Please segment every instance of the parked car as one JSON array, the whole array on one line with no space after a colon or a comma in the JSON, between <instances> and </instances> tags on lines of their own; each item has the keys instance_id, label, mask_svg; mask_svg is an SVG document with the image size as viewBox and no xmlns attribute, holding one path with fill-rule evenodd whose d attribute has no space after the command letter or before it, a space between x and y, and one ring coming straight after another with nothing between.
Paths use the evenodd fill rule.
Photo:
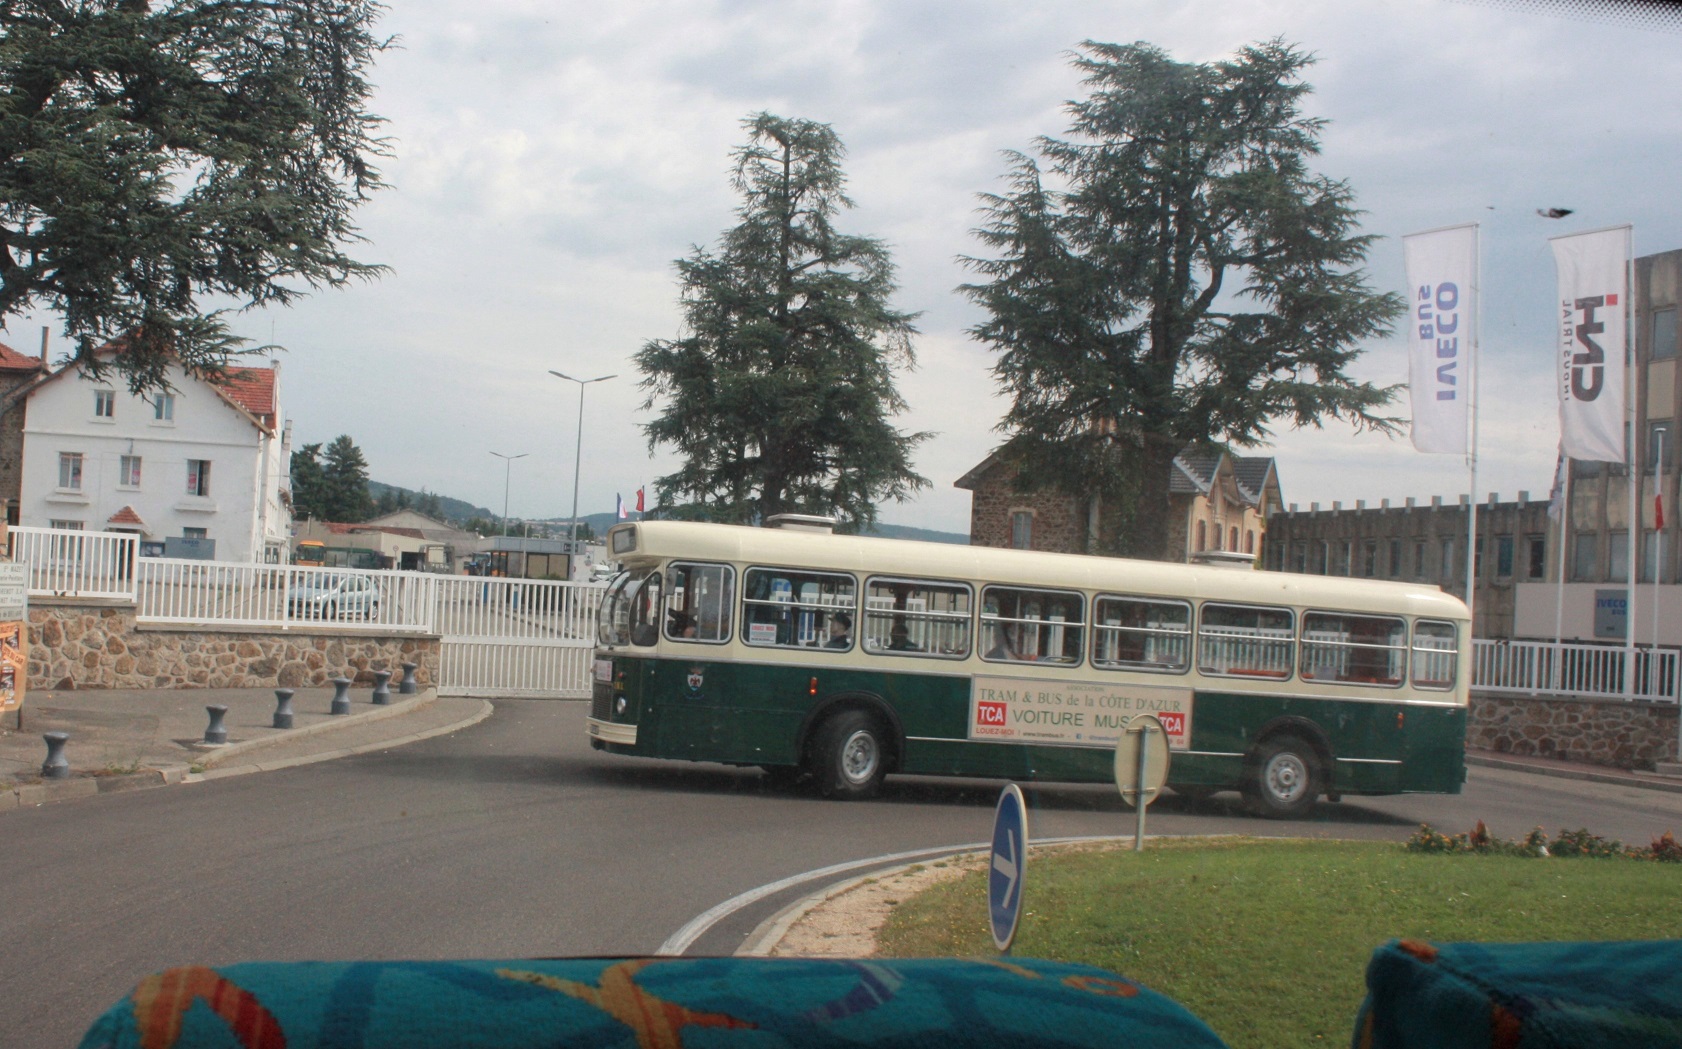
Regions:
<instances>
[{"instance_id":1,"label":"parked car","mask_svg":"<svg viewBox=\"0 0 1682 1049\"><path fill-rule=\"evenodd\" d=\"M313 576L302 580L291 588L289 613L292 618L326 620L349 618L373 619L378 613L379 589L367 576L349 574L327 574Z\"/></svg>"}]
</instances>

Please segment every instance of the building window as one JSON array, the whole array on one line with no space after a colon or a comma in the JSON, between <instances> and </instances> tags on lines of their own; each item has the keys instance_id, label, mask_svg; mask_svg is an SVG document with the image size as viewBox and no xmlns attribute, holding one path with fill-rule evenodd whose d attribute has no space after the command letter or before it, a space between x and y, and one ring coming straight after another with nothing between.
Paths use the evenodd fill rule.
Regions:
<instances>
[{"instance_id":1,"label":"building window","mask_svg":"<svg viewBox=\"0 0 1682 1049\"><path fill-rule=\"evenodd\" d=\"M1427 558L1427 543L1423 540L1414 540L1414 549L1415 579L1422 580L1427 578L1429 570Z\"/></svg>"},{"instance_id":2,"label":"building window","mask_svg":"<svg viewBox=\"0 0 1682 1049\"><path fill-rule=\"evenodd\" d=\"M1652 471L1662 455L1662 468L1668 471L1676 460L1674 428L1672 420L1650 421L1648 429L1648 440L1645 458L1645 467Z\"/></svg>"},{"instance_id":3,"label":"building window","mask_svg":"<svg viewBox=\"0 0 1682 1049\"><path fill-rule=\"evenodd\" d=\"M1312 568L1313 574L1327 575L1330 555L1330 545L1328 541L1321 540L1314 543L1314 562Z\"/></svg>"},{"instance_id":4,"label":"building window","mask_svg":"<svg viewBox=\"0 0 1682 1049\"><path fill-rule=\"evenodd\" d=\"M1399 579L1402 575L1402 544L1400 540L1390 540L1389 545L1389 577Z\"/></svg>"},{"instance_id":5,"label":"building window","mask_svg":"<svg viewBox=\"0 0 1682 1049\"><path fill-rule=\"evenodd\" d=\"M49 520L49 527L53 529L64 530L84 530L85 526L85 522L78 520L58 520ZM79 543L80 539L75 541Z\"/></svg>"},{"instance_id":6,"label":"building window","mask_svg":"<svg viewBox=\"0 0 1682 1049\"><path fill-rule=\"evenodd\" d=\"M1510 579L1513 574L1514 552L1514 537L1506 535L1496 537L1496 578L1501 579Z\"/></svg>"},{"instance_id":7,"label":"building window","mask_svg":"<svg viewBox=\"0 0 1682 1049\"><path fill-rule=\"evenodd\" d=\"M1362 575L1368 578L1374 577L1377 571L1377 541L1369 540L1363 544Z\"/></svg>"},{"instance_id":8,"label":"building window","mask_svg":"<svg viewBox=\"0 0 1682 1049\"><path fill-rule=\"evenodd\" d=\"M1574 535L1572 565L1572 578L1577 581L1596 581L1596 534L1590 533Z\"/></svg>"},{"instance_id":9,"label":"building window","mask_svg":"<svg viewBox=\"0 0 1682 1049\"><path fill-rule=\"evenodd\" d=\"M1030 549L1032 538L1033 511L1016 511L1011 514L1011 546L1016 549Z\"/></svg>"},{"instance_id":10,"label":"building window","mask_svg":"<svg viewBox=\"0 0 1682 1049\"><path fill-rule=\"evenodd\" d=\"M1545 536L1539 535L1528 536L1528 580L1543 580L1546 576L1546 547Z\"/></svg>"},{"instance_id":11,"label":"building window","mask_svg":"<svg viewBox=\"0 0 1682 1049\"><path fill-rule=\"evenodd\" d=\"M187 482L186 491L189 496L209 496L211 460L187 460Z\"/></svg>"},{"instance_id":12,"label":"building window","mask_svg":"<svg viewBox=\"0 0 1682 1049\"><path fill-rule=\"evenodd\" d=\"M1658 532L1652 530L1644 530L1642 534L1639 582L1650 583L1655 581L1654 574L1657 567L1658 550L1657 545Z\"/></svg>"},{"instance_id":13,"label":"building window","mask_svg":"<svg viewBox=\"0 0 1682 1049\"><path fill-rule=\"evenodd\" d=\"M193 540L197 540L208 539L208 529L204 527L184 527L182 530L182 538Z\"/></svg>"},{"instance_id":14,"label":"building window","mask_svg":"<svg viewBox=\"0 0 1682 1049\"><path fill-rule=\"evenodd\" d=\"M1239 550L1238 528L1234 526L1229 529L1229 538L1228 549L1234 552Z\"/></svg>"},{"instance_id":15,"label":"building window","mask_svg":"<svg viewBox=\"0 0 1682 1049\"><path fill-rule=\"evenodd\" d=\"M1198 521L1196 531L1196 551L1201 552L1207 549L1207 523L1203 521Z\"/></svg>"},{"instance_id":16,"label":"building window","mask_svg":"<svg viewBox=\"0 0 1682 1049\"><path fill-rule=\"evenodd\" d=\"M154 417L156 421L173 421L174 395L169 393L162 393L155 396L154 405Z\"/></svg>"},{"instance_id":17,"label":"building window","mask_svg":"<svg viewBox=\"0 0 1682 1049\"><path fill-rule=\"evenodd\" d=\"M1653 360L1674 358L1678 352L1677 311L1673 308L1652 311L1650 353Z\"/></svg>"},{"instance_id":18,"label":"building window","mask_svg":"<svg viewBox=\"0 0 1682 1049\"><path fill-rule=\"evenodd\" d=\"M79 491L82 487L83 463L83 455L79 453L59 453L59 478L58 485L59 489Z\"/></svg>"},{"instance_id":19,"label":"building window","mask_svg":"<svg viewBox=\"0 0 1682 1049\"><path fill-rule=\"evenodd\" d=\"M1441 539L1440 558L1440 578L1450 580L1455 578L1457 569L1456 546L1456 540L1452 537Z\"/></svg>"},{"instance_id":20,"label":"building window","mask_svg":"<svg viewBox=\"0 0 1682 1049\"><path fill-rule=\"evenodd\" d=\"M95 417L109 419L114 417L115 390L95 390Z\"/></svg>"},{"instance_id":21,"label":"building window","mask_svg":"<svg viewBox=\"0 0 1682 1049\"><path fill-rule=\"evenodd\" d=\"M120 457L119 486L138 488L141 482L141 456L123 455Z\"/></svg>"},{"instance_id":22,"label":"building window","mask_svg":"<svg viewBox=\"0 0 1682 1049\"><path fill-rule=\"evenodd\" d=\"M1627 583L1630 577L1629 552L1629 536L1627 531L1613 531L1608 534L1608 553L1607 582Z\"/></svg>"},{"instance_id":23,"label":"building window","mask_svg":"<svg viewBox=\"0 0 1682 1049\"><path fill-rule=\"evenodd\" d=\"M1255 545L1256 533L1252 530L1247 530L1245 535L1244 552L1252 554L1255 552Z\"/></svg>"},{"instance_id":24,"label":"building window","mask_svg":"<svg viewBox=\"0 0 1682 1049\"><path fill-rule=\"evenodd\" d=\"M1348 541L1339 542L1338 552L1333 574L1347 576L1352 575L1352 543Z\"/></svg>"}]
</instances>

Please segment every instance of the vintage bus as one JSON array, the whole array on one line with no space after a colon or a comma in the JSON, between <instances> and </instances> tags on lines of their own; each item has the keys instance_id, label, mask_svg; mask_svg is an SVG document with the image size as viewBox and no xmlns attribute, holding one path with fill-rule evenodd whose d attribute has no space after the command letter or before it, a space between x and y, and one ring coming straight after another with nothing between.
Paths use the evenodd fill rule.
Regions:
<instances>
[{"instance_id":1,"label":"vintage bus","mask_svg":"<svg viewBox=\"0 0 1682 1049\"><path fill-rule=\"evenodd\" d=\"M819 519L787 517L765 528L659 521L617 525L607 535L610 555L622 564L601 605L588 731L594 747L618 754L759 766L780 779L811 778L824 794L845 799L871 796L889 772L1107 783L1121 727L1134 714L1154 713L1171 736L1170 787L1193 796L1236 788L1262 816L1300 816L1324 796L1459 791L1463 782L1471 630L1465 604L1432 586L836 535Z\"/></svg>"}]
</instances>

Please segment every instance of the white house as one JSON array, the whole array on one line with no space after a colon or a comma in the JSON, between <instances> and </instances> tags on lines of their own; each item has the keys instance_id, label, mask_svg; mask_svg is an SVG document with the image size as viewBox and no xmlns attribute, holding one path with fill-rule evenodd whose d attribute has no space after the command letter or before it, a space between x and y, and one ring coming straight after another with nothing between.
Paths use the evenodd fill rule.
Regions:
<instances>
[{"instance_id":1,"label":"white house","mask_svg":"<svg viewBox=\"0 0 1682 1049\"><path fill-rule=\"evenodd\" d=\"M212 544L183 544L225 561L284 561L290 534L289 425L283 423L279 398L279 365L230 366L221 383L194 378L175 365L167 370L172 393L131 394L117 373L97 382L66 366L46 379L29 394L23 438L19 523L23 525L138 533L143 543L163 544L169 538L212 540Z\"/></svg>"}]
</instances>

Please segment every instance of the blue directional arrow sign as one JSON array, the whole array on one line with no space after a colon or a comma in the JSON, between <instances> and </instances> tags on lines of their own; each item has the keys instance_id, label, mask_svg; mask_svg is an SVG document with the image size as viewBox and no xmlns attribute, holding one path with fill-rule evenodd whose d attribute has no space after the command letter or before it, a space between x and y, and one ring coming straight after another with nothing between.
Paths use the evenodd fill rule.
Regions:
<instances>
[{"instance_id":1,"label":"blue directional arrow sign","mask_svg":"<svg viewBox=\"0 0 1682 1049\"><path fill-rule=\"evenodd\" d=\"M1028 831L1026 808L1021 791L1016 784L1010 783L1002 790L996 809L992 838L988 885L990 923L993 939L998 950L1008 953L1018 925L1026 866Z\"/></svg>"}]
</instances>

